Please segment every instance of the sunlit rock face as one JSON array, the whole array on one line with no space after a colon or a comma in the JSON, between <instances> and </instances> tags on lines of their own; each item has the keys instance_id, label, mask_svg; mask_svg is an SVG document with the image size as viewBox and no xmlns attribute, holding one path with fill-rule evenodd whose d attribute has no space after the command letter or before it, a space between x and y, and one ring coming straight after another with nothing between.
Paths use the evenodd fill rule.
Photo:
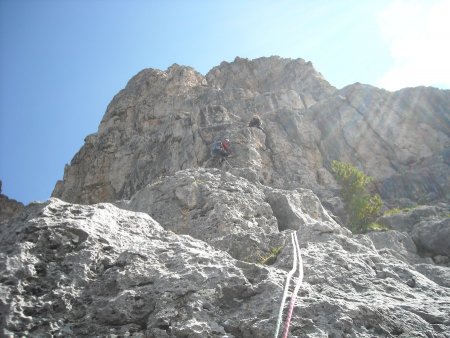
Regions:
<instances>
[{"instance_id":1,"label":"sunlit rock face","mask_svg":"<svg viewBox=\"0 0 450 338\"><path fill-rule=\"evenodd\" d=\"M161 176L175 173L180 169L212 166L209 162L211 144L215 139L227 136L231 139L234 156L231 164L245 176L250 169L254 174L254 179L275 186L285 188L294 184L320 188L316 178L318 170L322 168L320 151L313 142L311 135L315 130L308 131L305 136L301 122L303 111L322 98L334 93L335 89L315 71L311 64L301 60L290 60L273 57L251 61L239 59L230 64L224 63L214 69L205 77L191 68L174 65L165 72L151 69L144 70L131 79L125 88L111 102L96 134L86 138L86 143L65 170L64 180L56 185L53 195L68 201L89 203L129 198L146 184ZM266 133L246 126L255 112L263 116Z\"/></svg>"},{"instance_id":2,"label":"sunlit rock face","mask_svg":"<svg viewBox=\"0 0 450 338\"><path fill-rule=\"evenodd\" d=\"M139 72L112 100L96 134L87 136L84 145L65 169L64 179L56 184L52 199L44 203L29 205L0 219L0 324L2 336L111 337L274 337L286 276L295 263L291 233L297 237L303 264L292 277L287 304L301 271L305 274L294 307L289 337L450 337L449 162L450 92L429 88L411 88L392 93L359 83L337 90L309 62L272 57L252 60L237 58L231 63L223 62L204 76L189 67L174 65L165 71L148 69ZM351 163L374 177L374 188L388 204L400 209L377 220L391 230L354 236L345 226L344 207L329 166L334 159ZM210 148L215 139L230 138L232 156L221 162L211 157ZM262 119L262 129L248 127L249 120L256 114ZM288 303L282 310L282 323L286 318Z\"/></svg>"},{"instance_id":3,"label":"sunlit rock face","mask_svg":"<svg viewBox=\"0 0 450 338\"><path fill-rule=\"evenodd\" d=\"M408 235L393 231L382 234L392 245L372 236L361 235L355 236L332 220L311 190L286 191L264 187L216 169L191 170L179 172L145 188L129 202L122 202L122 209L107 203L91 205L70 204L57 199L28 206L20 216L1 223L0 232L0 295L2 336L62 336L209 337L273 337L286 276L293 264L292 232L298 237L303 261L304 280L294 308L290 333L292 337L320 337L348 335L358 337L447 337L450 333L450 268L434 264L431 259L421 258ZM275 245L280 253L261 263ZM132 209L140 209L155 215L124 210L125 204ZM291 286L298 281L296 273Z\"/></svg>"},{"instance_id":4,"label":"sunlit rock face","mask_svg":"<svg viewBox=\"0 0 450 338\"><path fill-rule=\"evenodd\" d=\"M339 97L312 107L308 113L309 119L318 121L317 125L321 132L318 141L321 145L322 153L326 155L326 160L338 159L357 164L363 171L376 178L379 191L384 199L398 203L399 198L422 203L428 201L443 199L448 201L450 188L450 92L431 88L411 88L392 93L365 85L355 84L339 90Z\"/></svg>"},{"instance_id":5,"label":"sunlit rock face","mask_svg":"<svg viewBox=\"0 0 450 338\"><path fill-rule=\"evenodd\" d=\"M144 186L161 176L175 173L181 169L211 166L209 151L211 143L218 138L227 136L232 140L234 157L230 162L237 174L248 177L252 170L253 179L267 185L279 188L307 187L324 197L334 194L330 191L335 187L329 171L332 159L350 162L376 178L377 188L385 200L394 202L401 200L405 203L449 199L450 125L449 118L450 92L431 88L411 88L392 93L366 85L354 84L337 91L308 62L272 57L251 60L237 58L232 64L225 62L214 68L205 77L189 67L174 65L166 71L147 69L137 74L111 102L96 134L87 137L84 145L65 170L64 180L56 185L53 195L68 201L90 203L129 198ZM248 122L255 113L261 115L265 132L247 127Z\"/></svg>"}]
</instances>

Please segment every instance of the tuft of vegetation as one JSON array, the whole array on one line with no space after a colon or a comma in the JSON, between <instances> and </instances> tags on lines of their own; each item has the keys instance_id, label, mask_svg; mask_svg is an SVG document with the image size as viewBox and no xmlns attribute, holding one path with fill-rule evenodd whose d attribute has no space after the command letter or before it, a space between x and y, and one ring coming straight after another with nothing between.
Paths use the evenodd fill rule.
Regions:
<instances>
[{"instance_id":1,"label":"tuft of vegetation","mask_svg":"<svg viewBox=\"0 0 450 338\"><path fill-rule=\"evenodd\" d=\"M386 225L384 225L374 222L373 222L367 225L367 231L385 231L390 229L390 227Z\"/></svg>"},{"instance_id":2,"label":"tuft of vegetation","mask_svg":"<svg viewBox=\"0 0 450 338\"><path fill-rule=\"evenodd\" d=\"M383 215L385 216L389 216L412 210L414 208L409 207L403 208L400 208L396 207L385 211Z\"/></svg>"},{"instance_id":3,"label":"tuft of vegetation","mask_svg":"<svg viewBox=\"0 0 450 338\"><path fill-rule=\"evenodd\" d=\"M390 209L385 211L383 215L384 216L389 216L401 213L402 211L403 210L397 207L394 208Z\"/></svg>"},{"instance_id":4,"label":"tuft of vegetation","mask_svg":"<svg viewBox=\"0 0 450 338\"><path fill-rule=\"evenodd\" d=\"M368 185L372 182L373 178L368 176L352 165L348 163L337 161L332 161L332 171L337 181L341 187L341 193L349 219L349 227L353 232L362 233L372 230L371 225L380 214L383 206L383 202L381 198L378 194L372 195L368 193Z\"/></svg>"},{"instance_id":5,"label":"tuft of vegetation","mask_svg":"<svg viewBox=\"0 0 450 338\"><path fill-rule=\"evenodd\" d=\"M260 259L258 263L262 265L270 265L274 264L278 256L279 255L283 248L283 246L278 246L280 247L275 247L271 248L267 254L263 256L260 257Z\"/></svg>"}]
</instances>

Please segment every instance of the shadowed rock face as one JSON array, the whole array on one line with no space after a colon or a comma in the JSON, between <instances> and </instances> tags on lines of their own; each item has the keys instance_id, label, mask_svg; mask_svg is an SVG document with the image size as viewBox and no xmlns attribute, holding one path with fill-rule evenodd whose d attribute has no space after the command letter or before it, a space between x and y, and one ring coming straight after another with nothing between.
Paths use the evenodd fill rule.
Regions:
<instances>
[{"instance_id":1,"label":"shadowed rock face","mask_svg":"<svg viewBox=\"0 0 450 338\"><path fill-rule=\"evenodd\" d=\"M15 200L9 198L3 194L1 193L2 191L2 181L0 180L0 221L3 220L7 219L15 215L21 211L23 210L24 206L23 204Z\"/></svg>"},{"instance_id":2,"label":"shadowed rock face","mask_svg":"<svg viewBox=\"0 0 450 338\"><path fill-rule=\"evenodd\" d=\"M292 232L297 236L303 261L304 279L294 310L289 337L450 337L449 188L449 92L428 88L410 88L393 93L357 83L337 91L308 62L271 57L251 60L237 58L233 63L224 62L203 76L191 68L174 65L166 71L147 69L140 72L112 100L96 134L88 136L53 192L54 197L45 203L32 204L0 220L0 330L2 336L23 336L90 337L95 336L174 337L273 337L286 276L293 263ZM333 159L351 162L376 178L376 188L390 204L412 207L377 220L393 230L353 236L326 207L335 212L342 208L337 186L328 168ZM233 156L223 163L210 158L210 143L225 136L231 139ZM247 127L254 113L261 115L263 130ZM412 208L419 202L441 202ZM296 272L292 284L299 280Z\"/></svg>"}]
</instances>

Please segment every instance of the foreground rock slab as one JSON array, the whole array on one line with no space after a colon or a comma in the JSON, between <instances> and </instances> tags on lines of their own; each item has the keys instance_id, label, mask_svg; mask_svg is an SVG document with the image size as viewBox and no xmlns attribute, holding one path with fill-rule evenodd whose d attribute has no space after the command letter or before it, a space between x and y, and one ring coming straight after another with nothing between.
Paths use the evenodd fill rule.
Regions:
<instances>
[{"instance_id":1,"label":"foreground rock slab","mask_svg":"<svg viewBox=\"0 0 450 338\"><path fill-rule=\"evenodd\" d=\"M110 204L78 205L52 199L46 203L29 205L21 215L0 224L0 320L3 336L43 336L68 337L118 336L153 337L273 337L286 272L292 267L292 245L287 242L271 267L233 259L229 254L189 235L178 235L165 229L147 214L120 209ZM420 270L382 250L378 251L368 236L354 236L327 221L317 220L300 223L296 231L304 260L305 279L295 306L290 337L448 337L450 333L450 291L444 283L448 276L448 269L440 268L441 285L418 271L431 272L433 265L421 263ZM290 197L290 205L300 218L307 219L302 199ZM294 230L284 230L283 236Z\"/></svg>"}]
</instances>

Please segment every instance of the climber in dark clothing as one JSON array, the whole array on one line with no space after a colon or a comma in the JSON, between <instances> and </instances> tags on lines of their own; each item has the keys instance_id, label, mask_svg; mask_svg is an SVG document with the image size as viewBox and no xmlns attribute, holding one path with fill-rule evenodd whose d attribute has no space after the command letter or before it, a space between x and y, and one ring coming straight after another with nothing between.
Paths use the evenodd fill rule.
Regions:
<instances>
[{"instance_id":1,"label":"climber in dark clothing","mask_svg":"<svg viewBox=\"0 0 450 338\"><path fill-rule=\"evenodd\" d=\"M227 139L217 141L213 143L211 151L211 156L220 158L220 162L221 162L227 157L231 155L231 145L230 140L226 138Z\"/></svg>"},{"instance_id":2,"label":"climber in dark clothing","mask_svg":"<svg viewBox=\"0 0 450 338\"><path fill-rule=\"evenodd\" d=\"M263 128L261 126L261 121L259 117L255 115L250 121L248 126L251 127L255 127L263 131L264 132Z\"/></svg>"}]
</instances>

